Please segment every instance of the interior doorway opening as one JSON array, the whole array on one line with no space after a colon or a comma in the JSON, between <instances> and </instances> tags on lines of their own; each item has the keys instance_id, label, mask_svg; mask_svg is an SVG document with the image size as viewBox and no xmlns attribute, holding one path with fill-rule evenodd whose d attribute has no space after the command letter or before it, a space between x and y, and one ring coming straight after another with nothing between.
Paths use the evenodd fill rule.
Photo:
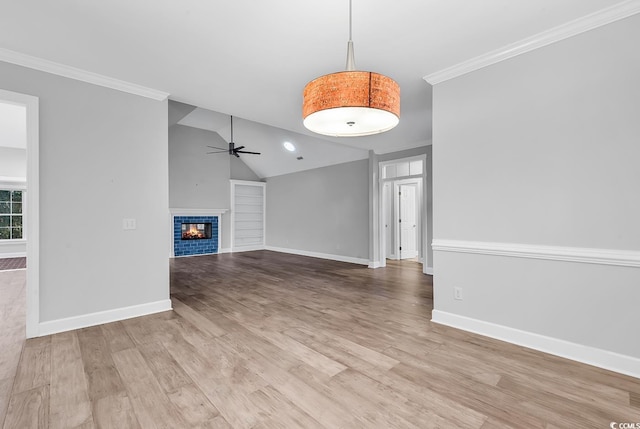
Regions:
<instances>
[{"instance_id":1,"label":"interior doorway opening","mask_svg":"<svg viewBox=\"0 0 640 429\"><path fill-rule=\"evenodd\" d=\"M379 227L380 245L380 266L385 267L388 261L414 261L423 265L423 273L428 262L426 258L426 200L425 196L426 180L425 167L426 159L425 155L384 162L379 164L380 192L380 223Z\"/></svg>"},{"instance_id":2,"label":"interior doorway opening","mask_svg":"<svg viewBox=\"0 0 640 429\"><path fill-rule=\"evenodd\" d=\"M8 176L1 174L5 187L13 186L11 192L9 228L11 233L11 239L20 235L20 240L10 240L13 244L16 254L25 255L27 259L25 297L26 304L25 331L26 338L38 337L39 317L39 101L38 97L13 92L0 89L0 102L7 106L12 106L23 110L24 118L23 130L26 147L25 160L27 173L15 178L13 173ZM1 211L6 212L8 206L6 200ZM16 190L20 190L20 199L16 195ZM6 226L7 220L5 216L2 224Z\"/></svg>"},{"instance_id":3,"label":"interior doorway opening","mask_svg":"<svg viewBox=\"0 0 640 429\"><path fill-rule=\"evenodd\" d=\"M385 258L392 260L402 260L413 259L420 262L421 228L422 223L420 205L421 184L419 179L410 179L388 182L383 185L384 203L384 213L383 217L385 240Z\"/></svg>"}]
</instances>

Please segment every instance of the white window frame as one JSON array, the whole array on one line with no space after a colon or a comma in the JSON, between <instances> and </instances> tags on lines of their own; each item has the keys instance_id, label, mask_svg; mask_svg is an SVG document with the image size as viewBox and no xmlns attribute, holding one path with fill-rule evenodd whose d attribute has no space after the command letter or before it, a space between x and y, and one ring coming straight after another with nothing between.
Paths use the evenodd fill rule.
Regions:
<instances>
[{"instance_id":1,"label":"white window frame","mask_svg":"<svg viewBox=\"0 0 640 429\"><path fill-rule=\"evenodd\" d=\"M22 212L18 215L22 217L22 238L14 239L0 239L0 244L19 243L25 243L27 238L26 217L27 212L26 209L27 201L26 203L27 196L25 183L23 182L14 183L4 182L0 179L0 191L22 191ZM14 216L13 212L8 213L4 213L0 214L0 216Z\"/></svg>"}]
</instances>

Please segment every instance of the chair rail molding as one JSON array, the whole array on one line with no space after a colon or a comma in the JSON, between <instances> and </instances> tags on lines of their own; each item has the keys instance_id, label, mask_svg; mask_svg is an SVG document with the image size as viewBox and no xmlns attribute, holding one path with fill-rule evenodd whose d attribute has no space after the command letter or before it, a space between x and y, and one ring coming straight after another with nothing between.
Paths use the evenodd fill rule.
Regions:
<instances>
[{"instance_id":1,"label":"chair rail molding","mask_svg":"<svg viewBox=\"0 0 640 429\"><path fill-rule=\"evenodd\" d=\"M640 251L556 246L510 243L484 242L440 239L434 239L432 245L433 251L477 254L560 261L617 266L640 268Z\"/></svg>"}]
</instances>

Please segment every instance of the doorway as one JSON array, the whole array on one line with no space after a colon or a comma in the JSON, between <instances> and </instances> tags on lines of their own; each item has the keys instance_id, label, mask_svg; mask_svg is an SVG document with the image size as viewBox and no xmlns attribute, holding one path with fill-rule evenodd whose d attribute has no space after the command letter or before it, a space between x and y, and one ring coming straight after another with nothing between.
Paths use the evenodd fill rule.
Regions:
<instances>
[{"instance_id":1,"label":"doorway","mask_svg":"<svg viewBox=\"0 0 640 429\"><path fill-rule=\"evenodd\" d=\"M390 181L383 185L383 214L385 253L386 259L397 260L413 259L419 262L421 240L420 236L422 220L420 207L421 203L420 193L421 187L420 180L416 179Z\"/></svg>"},{"instance_id":2,"label":"doorway","mask_svg":"<svg viewBox=\"0 0 640 429\"><path fill-rule=\"evenodd\" d=\"M426 265L425 248L426 241L425 234L426 215L424 191L425 187L425 156L418 156L410 158L394 160L380 163L380 236L380 266L385 267L387 260L402 261L413 261L423 264L423 272Z\"/></svg>"},{"instance_id":3,"label":"doorway","mask_svg":"<svg viewBox=\"0 0 640 429\"><path fill-rule=\"evenodd\" d=\"M22 206L21 232L26 243L26 256L27 260L26 279L26 338L38 337L39 315L39 101L38 97L13 92L0 89L0 103L19 107L25 109L26 119L25 127L26 149L26 177L25 190L22 194L23 198L20 202ZM15 202L12 197L11 207L13 207ZM12 222L11 229L15 229Z\"/></svg>"}]
</instances>

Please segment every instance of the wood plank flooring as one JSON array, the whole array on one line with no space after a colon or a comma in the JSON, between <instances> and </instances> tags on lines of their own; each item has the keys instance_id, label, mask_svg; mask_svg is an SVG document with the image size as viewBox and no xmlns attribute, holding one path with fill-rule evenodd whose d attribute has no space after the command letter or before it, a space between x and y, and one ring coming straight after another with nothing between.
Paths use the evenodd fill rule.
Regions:
<instances>
[{"instance_id":1,"label":"wood plank flooring","mask_svg":"<svg viewBox=\"0 0 640 429\"><path fill-rule=\"evenodd\" d=\"M21 353L25 340L26 276L26 270L0 272L0 426L4 420Z\"/></svg>"},{"instance_id":2,"label":"wood plank flooring","mask_svg":"<svg viewBox=\"0 0 640 429\"><path fill-rule=\"evenodd\" d=\"M497 428L608 428L611 422L640 422L640 380L465 332L431 324L432 298L431 277L421 274L419 265L413 262L392 263L385 269L372 270L361 266L265 251L174 259L171 263L171 289L174 311L157 314L26 341L13 384L3 428Z\"/></svg>"}]
</instances>

